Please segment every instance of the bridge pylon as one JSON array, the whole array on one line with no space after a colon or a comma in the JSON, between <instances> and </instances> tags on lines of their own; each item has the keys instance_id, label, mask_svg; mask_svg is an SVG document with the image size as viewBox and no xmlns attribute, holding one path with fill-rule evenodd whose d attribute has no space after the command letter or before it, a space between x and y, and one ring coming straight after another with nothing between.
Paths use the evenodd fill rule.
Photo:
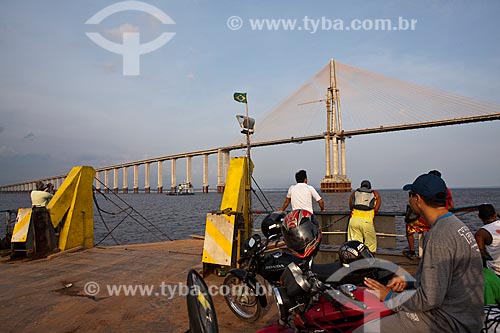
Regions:
<instances>
[{"instance_id":1,"label":"bridge pylon","mask_svg":"<svg viewBox=\"0 0 500 333\"><path fill-rule=\"evenodd\" d=\"M331 58L330 65L330 86L327 90L326 104L327 122L327 126L325 134L325 153L326 169L325 176L320 184L320 190L325 193L338 192L348 192L352 191L351 182L346 174L345 143L345 138L343 134L342 122L340 104L340 95L337 86L335 68L335 62ZM332 154L332 147L333 149L333 175L332 172L331 160ZM339 168L339 159L340 163L341 168Z\"/></svg>"}]
</instances>

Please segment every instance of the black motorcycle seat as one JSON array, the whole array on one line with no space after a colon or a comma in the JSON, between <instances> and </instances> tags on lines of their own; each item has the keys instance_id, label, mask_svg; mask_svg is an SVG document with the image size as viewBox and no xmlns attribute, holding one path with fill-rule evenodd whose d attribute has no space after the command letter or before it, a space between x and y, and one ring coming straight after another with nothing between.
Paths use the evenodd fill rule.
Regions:
<instances>
[{"instance_id":1,"label":"black motorcycle seat","mask_svg":"<svg viewBox=\"0 0 500 333\"><path fill-rule=\"evenodd\" d=\"M336 271L342 267L343 267L340 261L334 261L336 262L325 264L313 264L312 267L312 272L316 274L316 275L320 281L324 282Z\"/></svg>"}]
</instances>

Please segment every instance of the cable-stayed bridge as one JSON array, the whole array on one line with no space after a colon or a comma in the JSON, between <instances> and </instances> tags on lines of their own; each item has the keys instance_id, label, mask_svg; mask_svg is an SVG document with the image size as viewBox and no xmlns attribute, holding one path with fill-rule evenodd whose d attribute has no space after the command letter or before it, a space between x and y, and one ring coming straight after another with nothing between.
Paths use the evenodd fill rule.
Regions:
<instances>
[{"instance_id":1,"label":"cable-stayed bridge","mask_svg":"<svg viewBox=\"0 0 500 333\"><path fill-rule=\"evenodd\" d=\"M257 120L251 144L252 148L306 141L325 140L325 177L321 183L321 191L328 192L351 191L351 183L347 176L345 160L345 139L353 136L468 123L500 120L500 105L414 84L337 62L332 61L261 119ZM206 193L209 187L208 172L209 166L208 159L209 155L217 154L217 188L220 192L225 186L225 172L228 168L231 151L248 148L245 142L226 146L210 149L180 153L96 168L96 189L119 191L129 192L129 168L133 170L133 180L132 189L134 193L139 193L139 167L144 167L144 177L143 188L145 192L151 192L151 164L156 165L157 176L156 189L159 193L163 192L163 176L164 162L170 162L170 188L177 186L177 162L181 159L185 160L186 174L186 182L191 182L192 157L202 157L203 177L202 189ZM31 191L37 180L29 180L24 182L1 186L0 191ZM54 183L57 189L66 175L56 175L39 180Z\"/></svg>"}]
</instances>

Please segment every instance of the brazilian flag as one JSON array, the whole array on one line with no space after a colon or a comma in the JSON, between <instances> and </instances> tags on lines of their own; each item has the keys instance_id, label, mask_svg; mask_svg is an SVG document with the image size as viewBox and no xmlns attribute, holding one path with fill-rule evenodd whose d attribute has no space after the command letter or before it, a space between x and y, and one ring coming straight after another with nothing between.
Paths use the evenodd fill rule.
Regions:
<instances>
[{"instance_id":1,"label":"brazilian flag","mask_svg":"<svg viewBox=\"0 0 500 333\"><path fill-rule=\"evenodd\" d=\"M247 98L246 93L241 93L235 92L233 96L234 100L241 103L247 103Z\"/></svg>"}]
</instances>

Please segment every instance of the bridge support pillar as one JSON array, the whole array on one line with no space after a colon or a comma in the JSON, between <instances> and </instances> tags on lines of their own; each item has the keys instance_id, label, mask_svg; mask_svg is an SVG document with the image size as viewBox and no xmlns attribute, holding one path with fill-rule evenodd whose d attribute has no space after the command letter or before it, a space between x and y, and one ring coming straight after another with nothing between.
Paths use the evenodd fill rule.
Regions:
<instances>
[{"instance_id":1,"label":"bridge support pillar","mask_svg":"<svg viewBox=\"0 0 500 333\"><path fill-rule=\"evenodd\" d=\"M333 141L334 146L333 147L334 158L333 175L331 175L328 169L330 159L329 155L326 159L327 161L327 168L325 176L320 184L320 188L321 192L326 193L351 192L352 188L351 183L346 174L345 151L345 138L340 139L334 138ZM340 142L340 158L341 172L339 172L339 151L338 146ZM326 137L325 139L327 146L332 143ZM331 151L329 147L326 148L327 155Z\"/></svg>"},{"instance_id":2,"label":"bridge support pillar","mask_svg":"<svg viewBox=\"0 0 500 333\"><path fill-rule=\"evenodd\" d=\"M101 191L100 174L100 172L98 171L96 171L95 178L95 189L97 193L100 193Z\"/></svg>"},{"instance_id":3,"label":"bridge support pillar","mask_svg":"<svg viewBox=\"0 0 500 333\"><path fill-rule=\"evenodd\" d=\"M209 185L208 180L208 154L204 154L203 157L203 178L202 189L202 193L208 193L208 189Z\"/></svg>"},{"instance_id":4,"label":"bridge support pillar","mask_svg":"<svg viewBox=\"0 0 500 333\"><path fill-rule=\"evenodd\" d=\"M134 170L134 173L133 178L134 176L133 193L135 194L139 193L138 176L138 165L134 165L133 172Z\"/></svg>"},{"instance_id":5,"label":"bridge support pillar","mask_svg":"<svg viewBox=\"0 0 500 333\"><path fill-rule=\"evenodd\" d=\"M327 91L326 109L327 117L327 131L325 137L326 170L324 179L320 182L320 188L321 192L329 193L334 192L351 192L351 182L346 175L345 150L345 137L342 136L342 120L340 106L339 88L337 89L335 69L335 64L333 58L330 63L330 86ZM330 154L333 149L333 176L331 173L331 161ZM339 172L339 158L340 160L341 172Z\"/></svg>"},{"instance_id":6,"label":"bridge support pillar","mask_svg":"<svg viewBox=\"0 0 500 333\"><path fill-rule=\"evenodd\" d=\"M187 156L186 159L186 182L190 184L192 183L192 158L191 156Z\"/></svg>"},{"instance_id":7,"label":"bridge support pillar","mask_svg":"<svg viewBox=\"0 0 500 333\"><path fill-rule=\"evenodd\" d=\"M218 175L217 180L218 178L217 185L217 193L223 193L224 191L225 185L223 181L223 153L221 149L218 149L218 154L217 152L218 160L218 164L217 162L218 170Z\"/></svg>"},{"instance_id":8,"label":"bridge support pillar","mask_svg":"<svg viewBox=\"0 0 500 333\"><path fill-rule=\"evenodd\" d=\"M176 178L176 163L177 159L172 159L171 162L171 181L170 192L175 193L176 191L176 187L177 183Z\"/></svg>"},{"instance_id":9,"label":"bridge support pillar","mask_svg":"<svg viewBox=\"0 0 500 333\"><path fill-rule=\"evenodd\" d=\"M150 163L146 163L145 166L145 185L144 192L146 193L150 193Z\"/></svg>"},{"instance_id":10,"label":"bridge support pillar","mask_svg":"<svg viewBox=\"0 0 500 333\"><path fill-rule=\"evenodd\" d=\"M109 170L105 170L104 173L104 184L105 186L104 193L109 193Z\"/></svg>"},{"instance_id":11,"label":"bridge support pillar","mask_svg":"<svg viewBox=\"0 0 500 333\"><path fill-rule=\"evenodd\" d=\"M157 189L157 193L163 193L163 189L162 174L162 161L159 161L157 162L158 166L157 180L158 182Z\"/></svg>"},{"instance_id":12,"label":"bridge support pillar","mask_svg":"<svg viewBox=\"0 0 500 333\"><path fill-rule=\"evenodd\" d=\"M128 193L128 167L123 167L123 180L122 189L122 193Z\"/></svg>"},{"instance_id":13,"label":"bridge support pillar","mask_svg":"<svg viewBox=\"0 0 500 333\"><path fill-rule=\"evenodd\" d=\"M113 170L113 193L118 193L118 170L119 169L115 168Z\"/></svg>"}]
</instances>

